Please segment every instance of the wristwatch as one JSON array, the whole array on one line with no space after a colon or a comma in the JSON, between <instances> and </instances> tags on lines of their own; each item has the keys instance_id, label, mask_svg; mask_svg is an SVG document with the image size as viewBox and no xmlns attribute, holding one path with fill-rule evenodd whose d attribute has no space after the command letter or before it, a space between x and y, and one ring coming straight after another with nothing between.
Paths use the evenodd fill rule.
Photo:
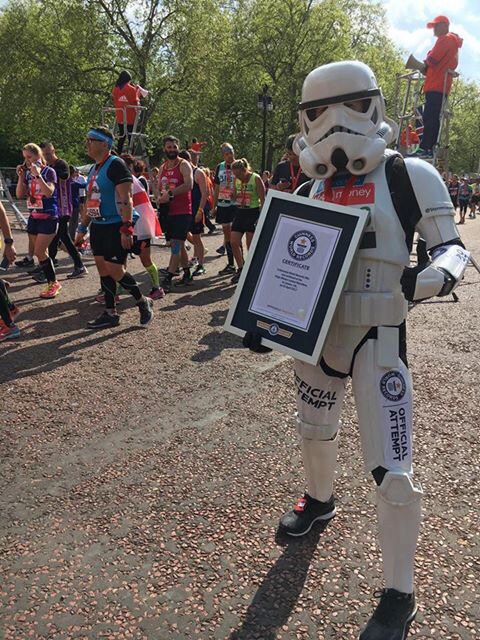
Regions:
<instances>
[{"instance_id":1,"label":"wristwatch","mask_svg":"<svg viewBox=\"0 0 480 640\"><path fill-rule=\"evenodd\" d=\"M6 245L12 245L14 241L13 238L4 238L4 241Z\"/></svg>"}]
</instances>

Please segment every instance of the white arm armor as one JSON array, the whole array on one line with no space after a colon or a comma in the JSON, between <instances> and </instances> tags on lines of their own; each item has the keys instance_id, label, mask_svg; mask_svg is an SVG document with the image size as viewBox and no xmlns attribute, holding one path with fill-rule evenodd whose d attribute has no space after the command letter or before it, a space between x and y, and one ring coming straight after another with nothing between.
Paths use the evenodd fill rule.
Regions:
<instances>
[{"instance_id":1,"label":"white arm armor","mask_svg":"<svg viewBox=\"0 0 480 640\"><path fill-rule=\"evenodd\" d=\"M457 285L462 278L471 254L464 249L458 235L455 224L455 211L445 184L437 170L427 162L418 159L406 158L405 164L422 215L415 228L427 244L427 250L432 250L432 261L424 270L406 269L402 281L404 292L408 300L421 300L432 297L448 295Z\"/></svg>"},{"instance_id":2,"label":"white arm armor","mask_svg":"<svg viewBox=\"0 0 480 640\"><path fill-rule=\"evenodd\" d=\"M435 296L442 296L447 295L452 292L462 278L469 260L470 253L462 247L458 245L451 245L439 247L433 252L433 261L424 269L416 275L415 287L413 295L413 301L421 300Z\"/></svg>"}]
</instances>

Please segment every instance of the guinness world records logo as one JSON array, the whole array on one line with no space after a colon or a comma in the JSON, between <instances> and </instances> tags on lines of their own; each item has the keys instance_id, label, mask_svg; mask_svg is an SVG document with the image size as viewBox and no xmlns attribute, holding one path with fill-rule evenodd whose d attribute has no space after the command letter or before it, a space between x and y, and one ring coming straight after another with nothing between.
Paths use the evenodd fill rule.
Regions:
<instances>
[{"instance_id":1,"label":"guinness world records logo","mask_svg":"<svg viewBox=\"0 0 480 640\"><path fill-rule=\"evenodd\" d=\"M288 242L288 251L291 257L298 261L304 261L309 259L315 252L317 248L317 240L312 232L305 230L301 230L291 236Z\"/></svg>"}]
</instances>

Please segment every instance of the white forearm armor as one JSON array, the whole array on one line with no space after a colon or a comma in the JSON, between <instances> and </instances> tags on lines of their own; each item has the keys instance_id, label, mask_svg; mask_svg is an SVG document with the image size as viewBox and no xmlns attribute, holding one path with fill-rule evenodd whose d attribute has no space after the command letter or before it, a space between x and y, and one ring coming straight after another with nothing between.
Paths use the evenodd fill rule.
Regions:
<instances>
[{"instance_id":1,"label":"white forearm armor","mask_svg":"<svg viewBox=\"0 0 480 640\"><path fill-rule=\"evenodd\" d=\"M412 294L411 300L417 301L436 296L445 296L452 292L462 278L469 260L470 253L459 245L441 246L432 253L433 260L428 266L416 274Z\"/></svg>"}]
</instances>

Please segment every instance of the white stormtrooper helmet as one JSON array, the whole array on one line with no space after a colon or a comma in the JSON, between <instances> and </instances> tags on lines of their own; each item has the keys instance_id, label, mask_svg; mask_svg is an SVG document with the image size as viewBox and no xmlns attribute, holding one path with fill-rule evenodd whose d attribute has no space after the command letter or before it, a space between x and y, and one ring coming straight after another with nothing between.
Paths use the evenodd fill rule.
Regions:
<instances>
[{"instance_id":1,"label":"white stormtrooper helmet","mask_svg":"<svg viewBox=\"0 0 480 640\"><path fill-rule=\"evenodd\" d=\"M363 175L373 170L380 162L388 144L395 140L397 133L397 125L386 116L384 99L376 81L374 73L366 64L356 61L333 62L310 71L304 82L302 92L302 101L299 105L299 115L301 134L295 142L294 147L299 153L300 164L303 171L312 178L327 178L334 174L342 164L351 174Z\"/></svg>"}]
</instances>

